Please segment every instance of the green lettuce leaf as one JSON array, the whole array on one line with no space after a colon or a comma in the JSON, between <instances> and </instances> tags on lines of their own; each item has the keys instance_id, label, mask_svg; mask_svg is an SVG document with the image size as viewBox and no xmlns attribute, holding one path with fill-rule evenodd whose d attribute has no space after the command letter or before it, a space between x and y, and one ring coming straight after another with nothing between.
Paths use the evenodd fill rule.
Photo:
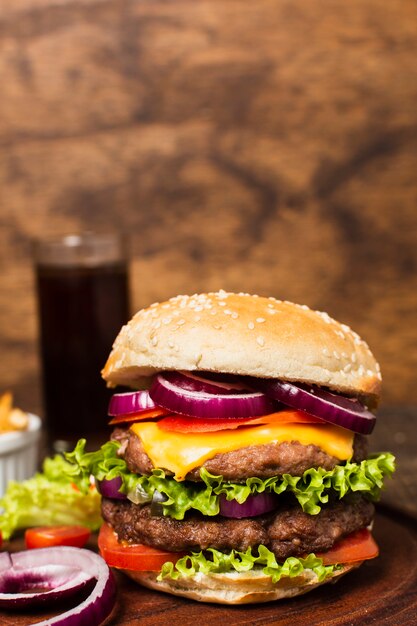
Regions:
<instances>
[{"instance_id":1,"label":"green lettuce leaf","mask_svg":"<svg viewBox=\"0 0 417 626\"><path fill-rule=\"evenodd\" d=\"M162 503L164 515L181 521L188 510L195 510L209 516L219 515L219 497L224 494L228 500L236 500L240 503L245 502L249 495L263 492L292 493L306 513L313 515L320 513L322 504L328 503L329 493L336 493L340 499L353 492L360 492L371 500L377 500L385 477L391 476L395 469L395 460L393 455L389 453L374 454L360 463L347 462L330 470L320 468L307 470L300 478L289 474L265 479L255 477L247 479L245 483L228 482L221 476L212 475L202 467L200 474L203 483L187 481L177 482L161 469L155 469L150 476L135 475L129 471L124 460L117 456L117 452L120 446L119 442L107 442L98 452L85 453L85 440L80 440L72 453L65 456L74 465L69 470L72 479L85 491L88 487L91 473L97 480L110 479L120 475L123 483L121 490L135 503L151 502L154 491L159 491L168 498Z\"/></svg>"},{"instance_id":2,"label":"green lettuce leaf","mask_svg":"<svg viewBox=\"0 0 417 626\"><path fill-rule=\"evenodd\" d=\"M100 496L95 488L89 488L83 492L74 487L70 474L72 466L58 455L53 458L45 459L42 472L23 482L9 482L5 495L0 500L0 530L4 539L8 540L17 530L33 526L70 524L69 525L79 524L94 530L98 529L102 522L100 511Z\"/></svg>"},{"instance_id":3,"label":"green lettuce leaf","mask_svg":"<svg viewBox=\"0 0 417 626\"><path fill-rule=\"evenodd\" d=\"M330 576L338 567L337 565L323 566L323 560L310 553L306 558L289 557L282 564L278 563L274 554L264 546L260 545L255 555L250 547L246 552L240 552L233 550L228 553L223 553L215 549L210 548L205 552L193 553L178 560L175 564L168 562L163 565L157 580L168 578L176 579L193 575L197 573L210 574L219 573L246 572L251 570L260 571L271 577L274 584L284 577L295 577L300 575L306 570L312 570L320 583Z\"/></svg>"}]
</instances>

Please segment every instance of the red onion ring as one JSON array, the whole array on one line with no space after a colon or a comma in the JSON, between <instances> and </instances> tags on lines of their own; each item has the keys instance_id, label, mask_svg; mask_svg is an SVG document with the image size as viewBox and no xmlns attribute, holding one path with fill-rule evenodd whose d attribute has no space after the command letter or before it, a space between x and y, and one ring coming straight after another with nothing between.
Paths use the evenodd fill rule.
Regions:
<instances>
[{"instance_id":1,"label":"red onion ring","mask_svg":"<svg viewBox=\"0 0 417 626\"><path fill-rule=\"evenodd\" d=\"M10 565L8 570L0 576L0 606L7 608L18 607L20 608L52 603L70 597L82 589L94 579L75 567L52 565L45 565L27 570L17 570L10 559Z\"/></svg>"},{"instance_id":2,"label":"red onion ring","mask_svg":"<svg viewBox=\"0 0 417 626\"><path fill-rule=\"evenodd\" d=\"M15 589L29 590L32 580L46 588L50 585L51 591L16 593L0 592L0 606L9 608L19 608L42 604L49 604L74 594L95 579L96 583L88 597L76 607L57 616L37 623L37 626L97 626L109 616L115 604L116 587L113 576L104 560L98 555L88 550L62 546L58 547L23 551L14 554L2 553L0 561L0 589L3 590L14 586Z\"/></svg>"},{"instance_id":3,"label":"red onion ring","mask_svg":"<svg viewBox=\"0 0 417 626\"><path fill-rule=\"evenodd\" d=\"M250 495L245 502L241 504L234 500L228 501L223 493L219 498L220 514L225 517L239 519L249 517L254 517L271 511L276 509L278 505L278 496L274 493L263 493Z\"/></svg>"},{"instance_id":4,"label":"red onion ring","mask_svg":"<svg viewBox=\"0 0 417 626\"><path fill-rule=\"evenodd\" d=\"M277 411L277 403L270 399L262 393L258 392L226 393L217 388L216 392L202 391L200 382L179 372L163 372L156 376L149 391L149 395L156 404L173 412L199 418L226 418L260 416ZM203 383L206 390L211 383Z\"/></svg>"},{"instance_id":5,"label":"red onion ring","mask_svg":"<svg viewBox=\"0 0 417 626\"><path fill-rule=\"evenodd\" d=\"M207 373L178 371L176 372L170 372L171 382L175 381L180 386L191 391L199 391L212 394L243 394L252 390L244 384L241 378L233 375L225 375L208 372Z\"/></svg>"},{"instance_id":6,"label":"red onion ring","mask_svg":"<svg viewBox=\"0 0 417 626\"><path fill-rule=\"evenodd\" d=\"M370 434L375 426L376 417L361 404L358 400L339 395L313 385L297 384L270 379L259 379L251 377L250 381L251 387L263 391L266 395L287 405L320 418L328 422L362 434Z\"/></svg>"},{"instance_id":7,"label":"red onion ring","mask_svg":"<svg viewBox=\"0 0 417 626\"><path fill-rule=\"evenodd\" d=\"M96 481L97 489L102 496L107 498L114 499L123 500L127 498L126 494L120 492L119 490L123 483L122 478L118 476L109 480L105 479L100 481Z\"/></svg>"},{"instance_id":8,"label":"red onion ring","mask_svg":"<svg viewBox=\"0 0 417 626\"><path fill-rule=\"evenodd\" d=\"M108 416L126 415L156 408L156 406L152 399L151 399L147 390L139 391L116 394L114 394L110 400L108 411Z\"/></svg>"}]
</instances>

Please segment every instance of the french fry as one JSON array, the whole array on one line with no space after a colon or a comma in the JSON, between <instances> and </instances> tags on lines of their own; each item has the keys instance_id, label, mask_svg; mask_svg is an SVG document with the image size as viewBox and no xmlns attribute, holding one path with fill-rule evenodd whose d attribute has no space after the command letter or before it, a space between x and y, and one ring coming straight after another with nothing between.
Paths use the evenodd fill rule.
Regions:
<instances>
[{"instance_id":1,"label":"french fry","mask_svg":"<svg viewBox=\"0 0 417 626\"><path fill-rule=\"evenodd\" d=\"M0 433L15 431L26 430L28 426L28 415L19 409L13 407L13 397L11 392L5 392L0 397Z\"/></svg>"}]
</instances>

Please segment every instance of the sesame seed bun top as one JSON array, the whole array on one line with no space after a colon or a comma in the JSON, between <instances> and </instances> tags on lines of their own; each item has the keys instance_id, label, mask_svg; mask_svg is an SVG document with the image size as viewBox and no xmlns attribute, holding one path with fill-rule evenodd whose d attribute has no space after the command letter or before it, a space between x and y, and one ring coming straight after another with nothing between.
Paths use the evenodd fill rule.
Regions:
<instances>
[{"instance_id":1,"label":"sesame seed bun top","mask_svg":"<svg viewBox=\"0 0 417 626\"><path fill-rule=\"evenodd\" d=\"M311 310L307 306L246 294L220 292L176 297L166 302L153 304L149 308L139 311L119 333L102 374L110 386L125 385L138 388L145 385L148 377L161 370L212 371L318 384L345 393L379 395L381 380L379 366L366 343L347 326L332 319L325 313Z\"/></svg>"}]
</instances>

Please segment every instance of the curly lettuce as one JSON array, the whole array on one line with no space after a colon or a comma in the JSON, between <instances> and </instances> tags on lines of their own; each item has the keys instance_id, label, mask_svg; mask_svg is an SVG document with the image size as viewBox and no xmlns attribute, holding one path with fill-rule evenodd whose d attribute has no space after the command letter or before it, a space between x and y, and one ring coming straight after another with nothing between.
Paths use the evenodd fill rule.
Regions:
<instances>
[{"instance_id":1,"label":"curly lettuce","mask_svg":"<svg viewBox=\"0 0 417 626\"><path fill-rule=\"evenodd\" d=\"M100 497L96 489L90 485L86 490L81 491L73 482L70 475L71 466L60 455L45 459L42 472L23 482L9 481L6 492L0 500L0 530L4 540L8 540L17 530L33 526L54 525L82 525L96 531L102 523L100 511Z\"/></svg>"},{"instance_id":2,"label":"curly lettuce","mask_svg":"<svg viewBox=\"0 0 417 626\"><path fill-rule=\"evenodd\" d=\"M273 583L277 583L282 577L298 577L305 571L310 569L316 577L318 582L322 582L329 577L338 569L337 565L324 565L322 560L311 553L305 558L288 557L283 563L277 562L275 554L261 544L255 554L250 547L244 553L233 550L228 553L223 553L215 549L211 548L204 552L193 553L178 560L175 564L168 562L164 564L158 577L160 581L166 578L177 579L181 577L193 576L197 573L207 574L260 571L271 577Z\"/></svg>"},{"instance_id":3,"label":"curly lettuce","mask_svg":"<svg viewBox=\"0 0 417 626\"><path fill-rule=\"evenodd\" d=\"M315 515L319 513L322 505L328 502L331 492L341 498L355 492L360 492L372 501L378 500L385 476L390 477L395 469L395 460L393 455L389 453L374 454L360 463L347 462L330 470L321 468L308 470L301 476L286 474L265 479L255 477L249 478L243 483L228 482L221 476L213 475L203 468L199 471L202 482L176 481L161 469L154 469L151 475L137 475L130 472L125 462L117 453L120 446L118 442L109 442L96 452L85 453L85 440L80 440L73 452L65 455L70 464L69 471L72 479L84 492L88 487L91 474L98 480L111 479L119 475L122 479L121 491L133 501L139 503L151 502L155 490L163 494L167 498L162 504L164 515L179 520L183 520L187 511L194 510L208 516L218 515L220 495L243 504L251 494L266 492L293 494L306 514Z\"/></svg>"}]
</instances>

